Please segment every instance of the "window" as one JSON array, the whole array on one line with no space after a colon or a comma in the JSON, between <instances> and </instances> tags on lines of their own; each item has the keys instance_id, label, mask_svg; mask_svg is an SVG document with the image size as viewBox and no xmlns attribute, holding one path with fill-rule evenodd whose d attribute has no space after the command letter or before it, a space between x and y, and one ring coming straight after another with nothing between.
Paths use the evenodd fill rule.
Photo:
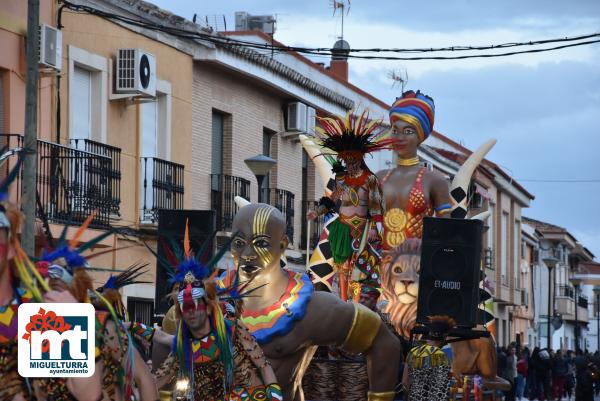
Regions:
<instances>
[{"instance_id":1,"label":"window","mask_svg":"<svg viewBox=\"0 0 600 401\"><path fill-rule=\"evenodd\" d=\"M223 142L224 120L224 116L223 114L213 110L212 115L212 139L211 162L211 174L223 174Z\"/></svg>"},{"instance_id":2,"label":"window","mask_svg":"<svg viewBox=\"0 0 600 401\"><path fill-rule=\"evenodd\" d=\"M107 109L107 84L108 76L107 59L84 50L73 46L69 46L69 136L75 139L89 139L106 143ZM78 147L83 149L83 141L77 143Z\"/></svg>"},{"instance_id":3,"label":"window","mask_svg":"<svg viewBox=\"0 0 600 401\"><path fill-rule=\"evenodd\" d=\"M501 276L502 284L508 285L508 261L509 249L508 245L509 241L508 232L509 216L507 212L502 212L501 229L501 245L499 255L500 253L501 265Z\"/></svg>"},{"instance_id":4,"label":"window","mask_svg":"<svg viewBox=\"0 0 600 401\"><path fill-rule=\"evenodd\" d=\"M488 247L492 249L496 248L495 247L494 240L494 234L496 226L495 223L495 205L491 203L490 202L489 207L490 215L487 220L487 224L489 228L486 234L487 246Z\"/></svg>"},{"instance_id":5,"label":"window","mask_svg":"<svg viewBox=\"0 0 600 401\"><path fill-rule=\"evenodd\" d=\"M92 93L92 73L89 71L78 66L74 66L72 85L73 85L72 92L73 95L71 99L73 113L72 126L70 132L70 137L76 139L92 139L91 105ZM83 142L77 146L84 150Z\"/></svg>"},{"instance_id":6,"label":"window","mask_svg":"<svg viewBox=\"0 0 600 401\"><path fill-rule=\"evenodd\" d=\"M140 104L141 146L140 150L141 162L141 177L140 181L141 189L140 204L141 208L144 212L141 221L147 221L152 217L144 211L154 210L154 190L153 186L154 174L154 159L170 160L171 114L171 84L165 81L157 80L157 94L155 100Z\"/></svg>"},{"instance_id":7,"label":"window","mask_svg":"<svg viewBox=\"0 0 600 401\"><path fill-rule=\"evenodd\" d=\"M4 75L2 70L0 70L0 133L4 133L5 131L5 119L4 114L5 116L4 95L4 79L3 75Z\"/></svg>"},{"instance_id":8,"label":"window","mask_svg":"<svg viewBox=\"0 0 600 401\"><path fill-rule=\"evenodd\" d=\"M263 128L262 143L263 155L271 157L271 141L275 133L267 128ZM269 172L263 180L260 190L262 193L261 201L268 203L269 197L268 191L270 186L270 180L271 176Z\"/></svg>"},{"instance_id":9,"label":"window","mask_svg":"<svg viewBox=\"0 0 600 401\"><path fill-rule=\"evenodd\" d=\"M521 247L520 239L521 221L516 220L514 225L513 240L513 254L514 272L516 279L516 288L521 288L520 260L520 251Z\"/></svg>"}]
</instances>

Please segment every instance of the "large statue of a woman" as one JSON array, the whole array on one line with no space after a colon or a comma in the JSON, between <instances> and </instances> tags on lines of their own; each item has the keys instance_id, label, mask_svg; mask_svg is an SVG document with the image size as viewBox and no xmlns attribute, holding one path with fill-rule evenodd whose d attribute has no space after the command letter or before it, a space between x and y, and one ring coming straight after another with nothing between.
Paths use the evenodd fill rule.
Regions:
<instances>
[{"instance_id":1,"label":"large statue of a woman","mask_svg":"<svg viewBox=\"0 0 600 401\"><path fill-rule=\"evenodd\" d=\"M435 214L441 216L448 214L452 208L447 181L439 172L429 170L421 164L417 155L417 150L419 146L431 133L433 129L435 108L433 99L419 92L408 91L395 101L390 111L391 135L395 139L393 147L397 155L397 164L395 168L381 171L377 174L382 182L385 212L383 220L384 232L383 244L385 249L392 249L400 245L408 238L421 238L422 232L423 218Z\"/></svg>"}]
</instances>

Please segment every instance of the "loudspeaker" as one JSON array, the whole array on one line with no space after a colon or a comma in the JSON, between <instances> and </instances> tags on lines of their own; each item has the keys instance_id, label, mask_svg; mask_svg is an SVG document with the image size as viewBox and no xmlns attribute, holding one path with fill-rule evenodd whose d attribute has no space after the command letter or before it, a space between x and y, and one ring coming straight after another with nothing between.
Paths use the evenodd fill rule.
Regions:
<instances>
[{"instance_id":1,"label":"loudspeaker","mask_svg":"<svg viewBox=\"0 0 600 401\"><path fill-rule=\"evenodd\" d=\"M471 328L477 324L477 309L479 302L479 294L482 231L483 225L482 221L447 218L438 218L424 217L417 314L417 323L426 324L429 316L438 315L443 315L451 317L456 321L457 327Z\"/></svg>"},{"instance_id":2,"label":"loudspeaker","mask_svg":"<svg viewBox=\"0 0 600 401\"><path fill-rule=\"evenodd\" d=\"M186 220L188 221L190 244L192 251L196 254L199 250L204 242L208 240L214 242L213 236L215 229L215 211L211 210L176 210L164 209L159 211L158 226L157 249L158 258L156 266L155 311L156 315L165 314L170 306L168 296L173 287L168 283L169 277L168 273L158 260L168 260L167 254L169 253L170 241L175 241L182 250L185 230ZM208 263L214 252L214 244L212 243L206 247L206 251L200 257L201 263Z\"/></svg>"}]
</instances>

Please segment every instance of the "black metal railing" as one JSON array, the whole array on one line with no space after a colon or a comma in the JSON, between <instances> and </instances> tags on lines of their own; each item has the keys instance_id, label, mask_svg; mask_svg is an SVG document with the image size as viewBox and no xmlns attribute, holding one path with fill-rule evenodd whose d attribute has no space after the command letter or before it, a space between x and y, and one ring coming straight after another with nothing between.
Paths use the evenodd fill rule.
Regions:
<instances>
[{"instance_id":1,"label":"black metal railing","mask_svg":"<svg viewBox=\"0 0 600 401\"><path fill-rule=\"evenodd\" d=\"M110 168L105 170L107 180L109 180L108 191L109 200L111 209L110 212L120 217L120 194L121 172L121 149L117 147L86 139L70 139L71 143L76 149L80 149L92 153L108 157L111 159Z\"/></svg>"},{"instance_id":2,"label":"black metal railing","mask_svg":"<svg viewBox=\"0 0 600 401\"><path fill-rule=\"evenodd\" d=\"M306 217L308 211L310 210L317 211L318 201L309 201L303 200L302 203L301 228L301 243L299 244L299 248L305 250L307 241L307 234L309 234L309 247L312 251L318 242L323 226L323 216L319 216L311 222L310 229L310 233L307 232L308 221Z\"/></svg>"},{"instance_id":3,"label":"black metal railing","mask_svg":"<svg viewBox=\"0 0 600 401\"><path fill-rule=\"evenodd\" d=\"M110 214L112 206L110 191L112 183L110 179L111 159L106 156L38 139L37 144L38 164L37 175L38 217L46 218L51 222L63 224L67 223L71 224L81 222L95 211L95 216L89 226L97 228L107 228L110 224ZM2 135L2 144L12 147L17 146L22 146L22 135ZM21 182L16 185L20 188Z\"/></svg>"},{"instance_id":4,"label":"black metal railing","mask_svg":"<svg viewBox=\"0 0 600 401\"><path fill-rule=\"evenodd\" d=\"M211 184L211 209L216 211L216 218L217 230L222 231L227 231L231 230L233 218L238 209L234 200L235 196L239 196L250 201L250 181L243 178L224 174L210 174Z\"/></svg>"},{"instance_id":5,"label":"black metal railing","mask_svg":"<svg viewBox=\"0 0 600 401\"><path fill-rule=\"evenodd\" d=\"M141 157L142 190L141 199L141 212L140 221L148 223L156 223L158 220L158 210L165 209L175 210L183 208L184 182L184 167L183 165L153 157Z\"/></svg>"},{"instance_id":6,"label":"black metal railing","mask_svg":"<svg viewBox=\"0 0 600 401\"><path fill-rule=\"evenodd\" d=\"M294 231L294 200L295 196L292 192L285 190L274 188L261 188L262 193L261 200L275 207L281 211L285 218L287 228L286 229L286 233L289 239L290 243L293 243Z\"/></svg>"},{"instance_id":7,"label":"black metal railing","mask_svg":"<svg viewBox=\"0 0 600 401\"><path fill-rule=\"evenodd\" d=\"M588 300L587 296L583 295L579 295L578 299L578 303L579 307L581 307L587 309L588 305Z\"/></svg>"},{"instance_id":8,"label":"black metal railing","mask_svg":"<svg viewBox=\"0 0 600 401\"><path fill-rule=\"evenodd\" d=\"M562 286L558 286L558 296L568 297L569 298L574 299L574 290L573 288L569 286L561 285Z\"/></svg>"}]
</instances>

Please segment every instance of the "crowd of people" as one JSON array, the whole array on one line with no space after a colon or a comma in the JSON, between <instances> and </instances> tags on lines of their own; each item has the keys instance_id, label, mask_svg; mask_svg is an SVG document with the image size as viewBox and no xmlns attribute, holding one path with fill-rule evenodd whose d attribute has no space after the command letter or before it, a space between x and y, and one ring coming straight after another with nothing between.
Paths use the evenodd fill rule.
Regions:
<instances>
[{"instance_id":1,"label":"crowd of people","mask_svg":"<svg viewBox=\"0 0 600 401\"><path fill-rule=\"evenodd\" d=\"M497 353L498 375L506 379L512 384L511 389L503 394L505 401L524 400L561 400L565 398L577 401L594 401L594 395L600 394L600 352L591 353L578 350L574 352L570 350L566 351L535 347L532 352L528 347L520 347L515 342L506 347L498 347Z\"/></svg>"}]
</instances>

